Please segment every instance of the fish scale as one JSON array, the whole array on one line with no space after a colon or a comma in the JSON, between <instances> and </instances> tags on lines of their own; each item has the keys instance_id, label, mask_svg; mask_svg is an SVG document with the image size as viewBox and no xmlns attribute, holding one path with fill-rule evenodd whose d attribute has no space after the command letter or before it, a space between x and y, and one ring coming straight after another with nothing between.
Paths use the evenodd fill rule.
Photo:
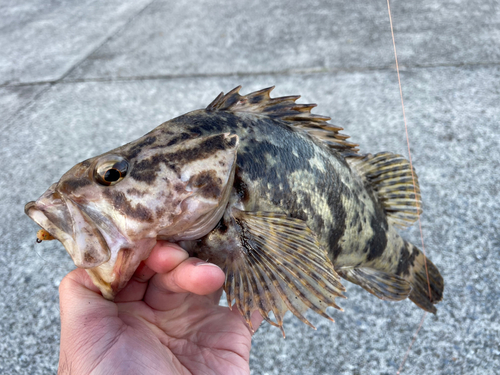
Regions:
<instances>
[{"instance_id":1,"label":"fish scale","mask_svg":"<svg viewBox=\"0 0 500 375\"><path fill-rule=\"evenodd\" d=\"M400 237L395 228L410 225L418 219L421 198L417 180L412 178L412 169L404 157L387 152L372 155L359 153L358 145L348 141L349 136L340 133L342 128L328 123L329 117L311 114L312 104L296 104L297 96L270 98L271 87L242 96L238 87L225 95L221 93L206 109L191 112L164 123L138 140L77 164L70 170L37 201L28 203L24 211L46 231L39 235L40 240L54 238L61 241L79 267L85 268L104 296L110 300L125 286L142 260L146 259L158 239L177 242L192 255L219 265L226 274L225 289L229 305L237 307L252 330L250 317L256 310L271 324L279 327L284 335L283 316L289 310L306 324L314 328L303 314L309 309L333 321L326 311L328 307L340 308L334 300L343 296L342 278L359 285L379 298L396 301L409 298L423 310L436 312L435 304L442 299L444 283L439 271L417 248Z\"/></svg>"}]
</instances>

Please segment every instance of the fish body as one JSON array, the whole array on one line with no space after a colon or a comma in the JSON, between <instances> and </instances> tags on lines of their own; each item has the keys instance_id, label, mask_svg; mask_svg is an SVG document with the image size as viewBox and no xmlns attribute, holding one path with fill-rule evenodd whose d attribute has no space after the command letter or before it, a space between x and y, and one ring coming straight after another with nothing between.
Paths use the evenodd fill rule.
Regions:
<instances>
[{"instance_id":1,"label":"fish body","mask_svg":"<svg viewBox=\"0 0 500 375\"><path fill-rule=\"evenodd\" d=\"M191 112L164 123L138 140L78 164L69 171L37 201L26 204L25 212L66 247L78 267L85 267L106 298L112 299L126 284L142 260L146 258L158 239L177 242L192 255L219 265L226 273L225 289L230 307L234 302L250 326L250 314L257 309L267 321L283 329L283 315L288 309L305 323L311 325L303 315L308 308L330 319L326 312L328 306L338 307L334 301L344 290L341 277L359 285L380 298L394 300L409 298L424 310L435 312L434 304L442 299L443 281L437 269L417 248L400 237L395 228L412 224L420 213L420 192L413 170L403 157L387 152L374 155L358 153L357 145L346 141L348 137L339 133L342 129L328 123L329 118L310 114L313 105L296 104L297 96L270 99L270 88L242 96L237 88L226 95L220 94L206 109ZM273 312L276 321L269 319L269 312Z\"/></svg>"}]
</instances>

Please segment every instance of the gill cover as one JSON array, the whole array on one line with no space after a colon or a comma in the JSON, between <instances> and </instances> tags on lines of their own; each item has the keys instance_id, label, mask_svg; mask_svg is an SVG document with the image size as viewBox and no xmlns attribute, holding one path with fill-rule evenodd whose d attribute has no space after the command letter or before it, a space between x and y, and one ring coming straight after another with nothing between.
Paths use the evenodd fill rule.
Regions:
<instances>
[{"instance_id":1,"label":"gill cover","mask_svg":"<svg viewBox=\"0 0 500 375\"><path fill-rule=\"evenodd\" d=\"M175 217L172 224L158 232L158 238L174 241L198 239L212 230L223 215L228 202L234 179L239 138L238 136L226 133L202 138L196 141L200 146L197 152L206 156L186 163L180 167L180 177L185 189L188 193L188 197L181 202L180 214ZM205 153L203 147L211 148L211 153Z\"/></svg>"}]
</instances>

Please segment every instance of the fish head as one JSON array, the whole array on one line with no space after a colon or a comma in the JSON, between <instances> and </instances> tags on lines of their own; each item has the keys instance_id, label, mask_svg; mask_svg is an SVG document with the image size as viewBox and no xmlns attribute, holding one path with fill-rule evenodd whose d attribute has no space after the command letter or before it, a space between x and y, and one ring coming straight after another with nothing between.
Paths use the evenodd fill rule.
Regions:
<instances>
[{"instance_id":1,"label":"fish head","mask_svg":"<svg viewBox=\"0 0 500 375\"><path fill-rule=\"evenodd\" d=\"M146 259L158 239L172 241L190 240L202 237L213 229L224 213L233 183L239 137L228 133L188 139L173 143L161 127L133 142L104 154L81 162L68 171L37 200L26 204L25 211L28 216L63 244L77 267L85 268L106 299L112 299L127 284L142 260Z\"/></svg>"}]
</instances>

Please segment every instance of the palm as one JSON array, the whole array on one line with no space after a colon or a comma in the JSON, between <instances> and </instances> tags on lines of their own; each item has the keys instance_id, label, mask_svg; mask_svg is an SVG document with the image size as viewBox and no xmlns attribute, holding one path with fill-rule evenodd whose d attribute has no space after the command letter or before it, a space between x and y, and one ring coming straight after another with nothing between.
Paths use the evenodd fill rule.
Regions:
<instances>
[{"instance_id":1,"label":"palm","mask_svg":"<svg viewBox=\"0 0 500 375\"><path fill-rule=\"evenodd\" d=\"M154 345L154 357L160 352L170 363L174 357L178 362L178 368L182 369L184 373L196 374L201 373L231 374L248 373L248 360L251 342L251 334L242 319L225 307L215 306L211 297L191 295L187 296L185 302L181 307L168 311L156 311L141 302L118 305L119 314L118 318L124 327L132 327L125 339L134 344L137 350L143 358L151 357L151 349ZM144 332L148 331L147 339ZM152 363L155 358L150 358ZM163 369L160 373L165 373Z\"/></svg>"},{"instance_id":2,"label":"palm","mask_svg":"<svg viewBox=\"0 0 500 375\"><path fill-rule=\"evenodd\" d=\"M80 311L81 317L65 331L63 301L61 301L62 328L60 370L62 374L65 366L71 373L164 374L249 374L249 356L251 344L251 333L240 314L226 307L218 306L221 290L205 295L198 295L191 293L178 293L163 289L164 275L156 275L148 282L132 281L117 297L117 303L105 300L98 294L90 290L84 305L85 311ZM73 276L87 278L86 274L81 270L75 270ZM90 280L85 280L85 285L90 286ZM65 350L63 342L67 342Z\"/></svg>"}]
</instances>

